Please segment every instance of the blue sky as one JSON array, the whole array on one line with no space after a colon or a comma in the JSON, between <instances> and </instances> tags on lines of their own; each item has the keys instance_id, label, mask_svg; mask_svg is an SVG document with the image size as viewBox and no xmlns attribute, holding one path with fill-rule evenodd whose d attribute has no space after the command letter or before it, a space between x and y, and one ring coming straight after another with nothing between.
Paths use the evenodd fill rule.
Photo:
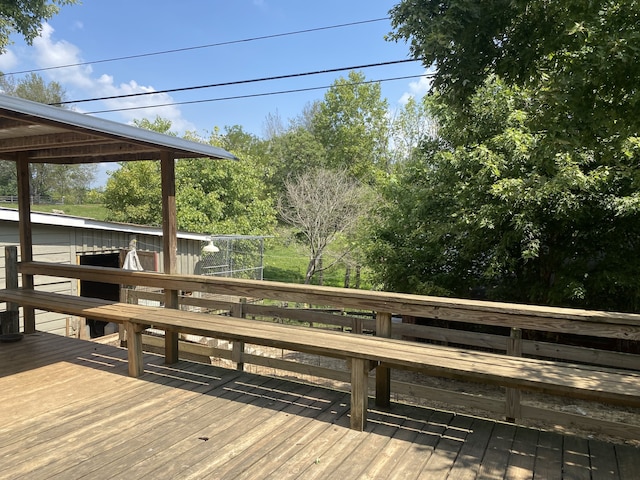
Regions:
<instances>
[{"instance_id":1,"label":"blue sky","mask_svg":"<svg viewBox=\"0 0 640 480\"><path fill-rule=\"evenodd\" d=\"M233 41L385 17L396 2L391 0L352 0L313 2L297 0L183 0L179 2L151 0L86 0L80 5L67 6L44 27L42 36L29 47L17 36L7 54L0 56L0 72L13 72ZM354 26L127 60L99 63L37 72L48 81L54 80L62 84L70 100L210 84L399 60L410 57L407 44L384 41L391 26L388 20ZM247 131L259 136L263 135L266 115L277 113L285 122L301 113L306 104L323 97L325 89L307 92L98 114L103 117L126 123L136 118L154 118L158 115L172 121L174 129L180 133L190 130L204 136L216 126L241 125ZM343 72L237 86L220 87L128 99L75 104L73 108L83 112L144 105L210 99L331 85ZM427 88L426 79L416 78L382 83L382 90L392 110L404 101L407 95L421 96ZM423 74L425 70L419 62L361 70L369 80Z\"/></svg>"}]
</instances>

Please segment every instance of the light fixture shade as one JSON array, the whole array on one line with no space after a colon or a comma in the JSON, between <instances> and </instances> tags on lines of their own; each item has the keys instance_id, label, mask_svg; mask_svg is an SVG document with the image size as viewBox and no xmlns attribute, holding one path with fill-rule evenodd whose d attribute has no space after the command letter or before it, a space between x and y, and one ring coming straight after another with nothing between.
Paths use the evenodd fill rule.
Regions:
<instances>
[{"instance_id":1,"label":"light fixture shade","mask_svg":"<svg viewBox=\"0 0 640 480\"><path fill-rule=\"evenodd\" d=\"M202 252L208 254L216 253L220 251L218 247L214 245L212 240L209 240L209 243L203 247Z\"/></svg>"}]
</instances>

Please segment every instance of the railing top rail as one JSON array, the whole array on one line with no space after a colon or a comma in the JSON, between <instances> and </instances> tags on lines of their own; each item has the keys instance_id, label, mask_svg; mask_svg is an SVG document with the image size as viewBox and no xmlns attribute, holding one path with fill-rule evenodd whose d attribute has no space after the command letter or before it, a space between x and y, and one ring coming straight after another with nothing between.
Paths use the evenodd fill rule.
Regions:
<instances>
[{"instance_id":1,"label":"railing top rail","mask_svg":"<svg viewBox=\"0 0 640 480\"><path fill-rule=\"evenodd\" d=\"M84 266L46 262L20 262L17 267L20 273L31 275L43 275L126 285L144 286L186 291L198 291L250 297L256 297L338 307L345 307L459 321L469 321L473 323L504 324L504 316L521 321L529 319L538 322L564 320L625 326L635 332L640 331L640 314L611 312L463 299L319 286L283 283L279 282L196 275L168 274L153 272L131 271L107 267Z\"/></svg>"}]
</instances>

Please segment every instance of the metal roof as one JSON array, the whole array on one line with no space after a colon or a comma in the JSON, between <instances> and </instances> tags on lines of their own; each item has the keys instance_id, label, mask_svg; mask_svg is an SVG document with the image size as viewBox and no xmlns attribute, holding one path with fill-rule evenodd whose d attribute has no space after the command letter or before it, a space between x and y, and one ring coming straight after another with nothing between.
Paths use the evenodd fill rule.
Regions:
<instances>
[{"instance_id":1,"label":"metal roof","mask_svg":"<svg viewBox=\"0 0 640 480\"><path fill-rule=\"evenodd\" d=\"M25 151L29 162L67 164L113 162L143 160L159 160L162 152L168 152L175 158L194 158L207 157L217 159L237 159L234 155L220 148L175 137L115 122L60 108L0 94L0 160L17 160Z\"/></svg>"},{"instance_id":2,"label":"metal roof","mask_svg":"<svg viewBox=\"0 0 640 480\"><path fill-rule=\"evenodd\" d=\"M99 230L160 237L164 234L161 227L155 227L123 223L101 221L88 218L59 214L40 212L31 212L31 223L40 225L53 226ZM0 221L19 222L19 210L0 207ZM212 236L208 234L204 234L178 231L176 236L181 239L191 240L204 242L209 240Z\"/></svg>"}]
</instances>

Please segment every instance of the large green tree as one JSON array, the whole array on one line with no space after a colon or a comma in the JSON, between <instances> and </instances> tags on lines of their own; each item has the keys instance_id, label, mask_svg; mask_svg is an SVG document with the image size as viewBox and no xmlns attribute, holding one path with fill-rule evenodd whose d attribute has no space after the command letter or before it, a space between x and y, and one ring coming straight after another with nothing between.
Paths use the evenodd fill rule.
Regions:
<instances>
[{"instance_id":1,"label":"large green tree","mask_svg":"<svg viewBox=\"0 0 640 480\"><path fill-rule=\"evenodd\" d=\"M379 208L381 222L373 229L374 247L370 253L385 287L395 290L468 297L480 295L501 300L633 311L640 307L640 295L636 273L640 267L640 217L633 203L640 179L637 154L632 147L607 165L597 165L591 151L548 150L544 145L545 133L531 130L526 109L530 103L530 93L494 79L489 80L470 98L466 116L453 115L436 96L430 101L440 127L438 140L424 143L419 155L402 167L397 177L388 186Z\"/></svg>"},{"instance_id":2,"label":"large green tree","mask_svg":"<svg viewBox=\"0 0 640 480\"><path fill-rule=\"evenodd\" d=\"M309 170L317 169L326 165L326 153L324 147L316 137L307 129L301 126L294 126L269 141L269 155L272 171L270 183L275 194L279 195L285 192L285 183L292 178L300 175Z\"/></svg>"},{"instance_id":3,"label":"large green tree","mask_svg":"<svg viewBox=\"0 0 640 480\"><path fill-rule=\"evenodd\" d=\"M258 160L251 155L256 154L256 139L238 127L230 127L223 134L216 130L208 141L231 151L239 157L239 161L200 159L185 159L176 162L176 196L178 228L188 231L217 234L268 234L274 226L276 215L272 200L267 194L261 168L257 168ZM111 174L105 189L105 203L109 210L111 220L151 225L160 225L162 216L160 171L159 162L125 162ZM154 122L144 121L136 122L139 126L170 134L170 121L158 118ZM201 140L190 134L190 140Z\"/></svg>"},{"instance_id":4,"label":"large green tree","mask_svg":"<svg viewBox=\"0 0 640 480\"><path fill-rule=\"evenodd\" d=\"M58 13L61 6L78 3L78 0L0 0L0 53L3 53L11 42L10 37L13 33L17 33L23 36L29 44L40 34L43 22L48 20Z\"/></svg>"},{"instance_id":5,"label":"large green tree","mask_svg":"<svg viewBox=\"0 0 640 480\"><path fill-rule=\"evenodd\" d=\"M324 148L326 153L326 167L338 170L345 170L352 176L368 183L375 182L388 171L390 162L388 147L389 129L388 114L388 103L381 95L381 89L379 83L368 83L362 73L351 71L347 78L338 78L326 93L324 99L313 111L310 130Z\"/></svg>"},{"instance_id":6,"label":"large green tree","mask_svg":"<svg viewBox=\"0 0 640 480\"><path fill-rule=\"evenodd\" d=\"M492 0L488 2L403 0L391 11L394 28L390 38L409 40L413 54L436 69L431 104L439 126L439 141L425 144L421 158L409 165L389 191L374 257L392 260L383 267L382 279L397 289L438 292L466 296L484 289L487 296L507 300L630 310L640 309L640 290L636 282L639 226L638 208L640 119L637 115L640 25L636 0L604 1L565 0L561 2Z\"/></svg>"},{"instance_id":7,"label":"large green tree","mask_svg":"<svg viewBox=\"0 0 640 480\"><path fill-rule=\"evenodd\" d=\"M489 0L481 2L462 0L404 0L391 10L393 30L391 39L409 41L412 55L437 68L433 85L451 108L465 106L478 87L490 76L497 75L508 84L526 88L531 91L530 119L534 129L550 132L546 139L550 144L565 143L577 149L589 148L603 155L616 156L628 138L637 135L640 118L637 114L640 97L638 82L640 75L640 37L639 6L637 0L566 0L551 2L544 0Z\"/></svg>"}]
</instances>

